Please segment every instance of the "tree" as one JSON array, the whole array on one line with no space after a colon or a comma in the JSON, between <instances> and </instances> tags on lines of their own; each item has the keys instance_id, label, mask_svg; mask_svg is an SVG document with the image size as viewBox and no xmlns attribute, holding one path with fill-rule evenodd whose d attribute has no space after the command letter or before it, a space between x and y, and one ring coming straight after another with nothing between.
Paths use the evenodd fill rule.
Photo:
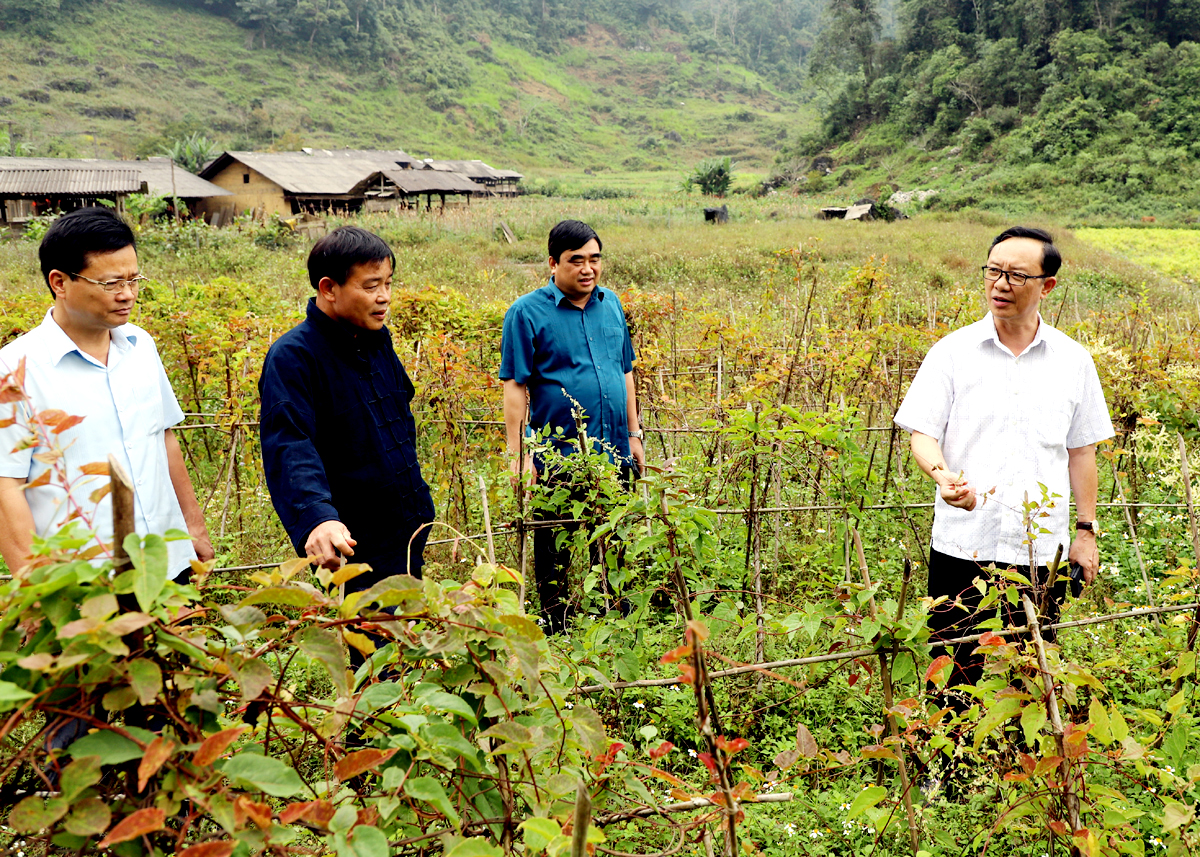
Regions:
<instances>
[{"instance_id":1,"label":"tree","mask_svg":"<svg viewBox=\"0 0 1200 857\"><path fill-rule=\"evenodd\" d=\"M683 186L689 193L692 187L699 187L702 194L712 196L723 196L728 192L732 179L734 166L729 156L721 158L712 158L704 160L697 164L692 173L684 179Z\"/></svg>"},{"instance_id":2,"label":"tree","mask_svg":"<svg viewBox=\"0 0 1200 857\"><path fill-rule=\"evenodd\" d=\"M171 158L176 164L192 173L198 173L203 166L215 156L217 147L215 143L198 132L194 132L190 135L176 140L160 153Z\"/></svg>"},{"instance_id":3,"label":"tree","mask_svg":"<svg viewBox=\"0 0 1200 857\"><path fill-rule=\"evenodd\" d=\"M278 0L237 0L237 6L242 12L240 24L256 30L262 46L266 48L266 40L268 32L274 32L280 35L290 34L292 29L287 10Z\"/></svg>"}]
</instances>

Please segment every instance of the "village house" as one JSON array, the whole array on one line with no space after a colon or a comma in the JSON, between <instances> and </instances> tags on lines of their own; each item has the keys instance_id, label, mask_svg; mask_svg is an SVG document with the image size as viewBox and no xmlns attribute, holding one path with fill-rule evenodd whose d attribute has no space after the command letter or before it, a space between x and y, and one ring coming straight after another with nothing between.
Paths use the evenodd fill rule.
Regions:
<instances>
[{"instance_id":1,"label":"village house","mask_svg":"<svg viewBox=\"0 0 1200 857\"><path fill-rule=\"evenodd\" d=\"M228 192L202 179L164 157L133 161L124 160L0 157L0 224L21 225L34 215L69 211L103 201L113 204L117 210L123 212L126 198L133 192L178 199L192 212L205 200L227 196Z\"/></svg>"},{"instance_id":2,"label":"village house","mask_svg":"<svg viewBox=\"0 0 1200 857\"><path fill-rule=\"evenodd\" d=\"M498 170L479 160L447 160L425 159L419 165L421 169L442 172L463 174L477 185L476 196L516 196L518 192L518 184L525 177L521 173L510 170Z\"/></svg>"}]
</instances>

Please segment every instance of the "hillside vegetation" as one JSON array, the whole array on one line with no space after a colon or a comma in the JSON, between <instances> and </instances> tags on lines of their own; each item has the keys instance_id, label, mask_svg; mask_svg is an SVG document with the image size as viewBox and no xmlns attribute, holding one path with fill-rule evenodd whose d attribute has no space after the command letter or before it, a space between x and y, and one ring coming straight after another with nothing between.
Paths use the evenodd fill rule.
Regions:
<instances>
[{"instance_id":1,"label":"hillside vegetation","mask_svg":"<svg viewBox=\"0 0 1200 857\"><path fill-rule=\"evenodd\" d=\"M125 156L156 154L171 140L199 130L227 148L400 147L422 156L478 157L527 169L677 171L703 157L728 155L747 169L766 169L788 134L815 121L801 103L801 67L821 5L820 0L801 0L713 5L692 13L673 3L501 3L484 8L471 0L426 5L389 0L221 0L207 4L161 0L16 0L0 8L0 45L8 61L0 82L2 150L24 145L31 154Z\"/></svg>"},{"instance_id":2,"label":"hillside vegetation","mask_svg":"<svg viewBox=\"0 0 1200 857\"><path fill-rule=\"evenodd\" d=\"M1150 216L1194 223L1200 213L1200 1L1180 0L994 4L900 0L897 9L899 23L896 39L878 40L878 17L871 0L837 1L830 5L847 49L816 68L839 92L818 133L796 137L782 161L796 178L807 173L814 155L831 152L839 168L832 181L935 187L944 190L934 204L950 208L977 206L1022 212L1047 211L1071 217Z\"/></svg>"}]
</instances>

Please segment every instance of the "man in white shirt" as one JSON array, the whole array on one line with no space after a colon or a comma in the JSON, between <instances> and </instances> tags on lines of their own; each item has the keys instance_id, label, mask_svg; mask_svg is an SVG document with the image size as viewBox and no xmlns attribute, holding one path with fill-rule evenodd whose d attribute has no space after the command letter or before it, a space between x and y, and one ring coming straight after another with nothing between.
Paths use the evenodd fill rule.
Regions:
<instances>
[{"instance_id":1,"label":"man in white shirt","mask_svg":"<svg viewBox=\"0 0 1200 857\"><path fill-rule=\"evenodd\" d=\"M135 482L136 532L164 534L169 529L187 530L192 540L168 541L169 573L174 578L189 570L191 559L211 560L214 551L176 438L170 428L184 418L149 334L129 322L141 282L134 236L128 225L110 209L88 208L66 214L51 225L39 247L40 264L54 303L40 326L0 349L0 376L16 371L24 360L23 386L28 400L17 404L13 412L0 415L0 554L12 572L18 572L29 561L33 535L50 536L72 518L82 517L100 544L112 539L111 496L92 501L91 494L108 483L108 476L85 473L85 465L104 462L114 453ZM31 407L37 415L57 411L84 419L63 429L62 422L30 435ZM51 474L52 465L46 462L50 439L61 450L69 489Z\"/></svg>"},{"instance_id":2,"label":"man in white shirt","mask_svg":"<svg viewBox=\"0 0 1200 857\"><path fill-rule=\"evenodd\" d=\"M1092 357L1082 346L1044 322L1039 313L1040 302L1054 289L1061 258L1049 234L1039 229L1013 226L995 238L983 272L988 316L943 338L930 349L894 420L911 434L911 450L921 470L938 484L929 565L929 596L949 598L929 619L936 640L971 634L986 616L974 611L981 597L971 582L993 563L997 568L1038 569L1037 593L1051 587L1053 597L1044 600L1051 621L1057 618L1057 603L1065 593L1065 578L1049 582L1047 568L1060 544L1069 548L1064 559L1079 567L1086 582L1092 582L1099 568L1096 515L1097 491L1096 444L1114 433ZM977 644L963 644L954 649L955 670L948 685L975 684L982 675L982 659L970 656ZM1076 524L1069 526L1069 495L1074 494ZM1024 615L1018 608L1008 620L1024 625ZM960 597L966 611L952 603Z\"/></svg>"}]
</instances>

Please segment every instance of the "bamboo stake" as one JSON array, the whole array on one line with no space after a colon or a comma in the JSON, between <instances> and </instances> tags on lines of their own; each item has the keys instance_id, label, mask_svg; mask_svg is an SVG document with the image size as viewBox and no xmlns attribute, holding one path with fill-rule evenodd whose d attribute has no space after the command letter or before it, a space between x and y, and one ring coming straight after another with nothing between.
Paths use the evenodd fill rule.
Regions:
<instances>
[{"instance_id":1,"label":"bamboo stake","mask_svg":"<svg viewBox=\"0 0 1200 857\"><path fill-rule=\"evenodd\" d=\"M1046 694L1046 706L1058 753L1061 758L1060 769L1062 780L1062 789L1072 833L1080 829L1080 809L1079 800L1071 785L1071 773L1066 751L1064 731L1054 689L1054 684L1049 672L1044 643L1041 635L1035 608L1027 593L1022 595L1022 601L1035 647L1040 671Z\"/></svg>"},{"instance_id":2,"label":"bamboo stake","mask_svg":"<svg viewBox=\"0 0 1200 857\"><path fill-rule=\"evenodd\" d=\"M1148 603L1153 607L1157 607L1152 588L1138 542L1138 537L1128 505L1124 505L1126 501L1116 466L1115 459L1110 458L1110 462L1114 483L1124 510L1125 518L1141 574ZM1161 624L1156 614L1154 620L1157 626Z\"/></svg>"},{"instance_id":3,"label":"bamboo stake","mask_svg":"<svg viewBox=\"0 0 1200 857\"><path fill-rule=\"evenodd\" d=\"M596 817L592 822L597 826L602 826L622 821L638 818L647 818L666 813L683 812L720 805L706 798L698 798L690 800L659 807L641 807L631 810L615 812L602 816ZM743 804L743 806L751 806L756 803L792 802L794 793L766 793L758 795L754 801Z\"/></svg>"},{"instance_id":4,"label":"bamboo stake","mask_svg":"<svg viewBox=\"0 0 1200 857\"><path fill-rule=\"evenodd\" d=\"M920 850L919 832L911 794L911 785L908 775L906 757L900 738L899 726L895 716L889 713L887 720L892 737L896 740L896 755L911 844L914 855ZM885 711L890 711L894 703L893 689L890 666L887 653L881 650L878 652L884 695ZM852 532L854 545L864 585L869 592L873 587L858 530L853 528ZM872 619L878 620L878 613L875 598L872 591L869 603ZM896 618L897 623L902 618L903 606L902 600Z\"/></svg>"},{"instance_id":5,"label":"bamboo stake","mask_svg":"<svg viewBox=\"0 0 1200 857\"><path fill-rule=\"evenodd\" d=\"M483 475L479 473L478 480L480 489L485 530L487 535L488 559L490 564L495 565L496 561L495 556L495 549L486 484Z\"/></svg>"},{"instance_id":6,"label":"bamboo stake","mask_svg":"<svg viewBox=\"0 0 1200 857\"><path fill-rule=\"evenodd\" d=\"M130 563L130 558L124 547L125 538L135 531L135 495L132 480L115 455L109 453L108 462L111 484L111 503L113 518L113 563L116 574L126 570Z\"/></svg>"},{"instance_id":7,"label":"bamboo stake","mask_svg":"<svg viewBox=\"0 0 1200 857\"><path fill-rule=\"evenodd\" d=\"M577 788L577 796L574 810L571 849L571 857L587 857L587 834L592 814L592 804L587 789L581 780Z\"/></svg>"},{"instance_id":8,"label":"bamboo stake","mask_svg":"<svg viewBox=\"0 0 1200 857\"><path fill-rule=\"evenodd\" d=\"M219 531L219 536L223 538L226 533L226 524L233 478L236 465L236 453L237 445L240 439L240 427L234 429L231 440L229 460L229 466L226 476L221 519Z\"/></svg>"},{"instance_id":9,"label":"bamboo stake","mask_svg":"<svg viewBox=\"0 0 1200 857\"><path fill-rule=\"evenodd\" d=\"M1200 528L1198 524L1196 511L1193 502L1190 480L1190 472L1185 441L1182 433L1177 433L1181 463L1181 475L1184 486L1184 494L1188 512L1193 548L1198 568L1200 568ZM1187 652L1195 651L1198 633L1200 629L1200 605L1198 605L1191 622L1187 637ZM1174 692L1178 693L1182 688L1184 679L1181 675L1176 681Z\"/></svg>"}]
</instances>

